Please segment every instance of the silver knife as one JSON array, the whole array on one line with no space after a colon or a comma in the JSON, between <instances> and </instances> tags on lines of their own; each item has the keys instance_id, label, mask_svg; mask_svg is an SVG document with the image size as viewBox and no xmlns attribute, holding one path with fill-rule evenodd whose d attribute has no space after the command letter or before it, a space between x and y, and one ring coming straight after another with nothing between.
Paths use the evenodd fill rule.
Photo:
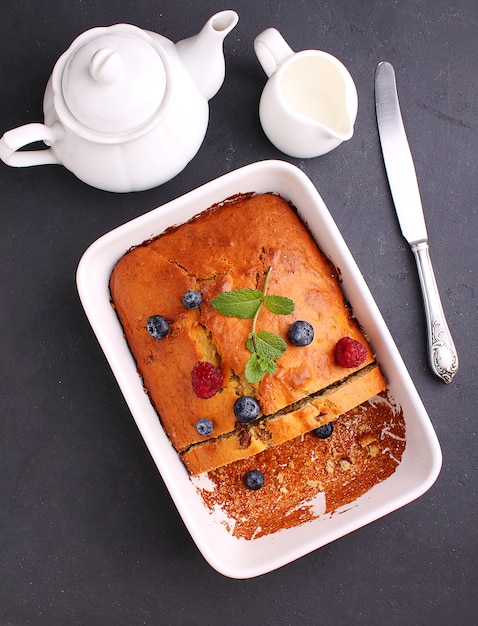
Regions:
<instances>
[{"instance_id":1,"label":"silver knife","mask_svg":"<svg viewBox=\"0 0 478 626\"><path fill-rule=\"evenodd\" d=\"M420 196L416 174L401 115L393 66L387 62L380 62L377 67L375 77L375 91L377 122L385 166L393 200L403 236L408 242L416 259L426 315L430 368L444 383L450 383L458 369L458 357L444 314L430 257L427 231Z\"/></svg>"}]
</instances>

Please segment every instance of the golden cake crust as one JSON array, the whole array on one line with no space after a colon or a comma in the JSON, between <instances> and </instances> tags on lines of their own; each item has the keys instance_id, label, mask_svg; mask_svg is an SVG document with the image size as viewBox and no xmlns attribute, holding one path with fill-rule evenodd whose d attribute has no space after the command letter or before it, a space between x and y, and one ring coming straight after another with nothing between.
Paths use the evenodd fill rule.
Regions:
<instances>
[{"instance_id":1,"label":"golden cake crust","mask_svg":"<svg viewBox=\"0 0 478 626\"><path fill-rule=\"evenodd\" d=\"M210 469L210 463L192 461L201 444L211 446L210 439L239 436L233 406L239 395L254 395L260 403L262 419L346 379L356 371L373 363L373 354L359 326L346 305L333 268L317 247L307 229L287 202L273 193L249 197L203 212L199 217L129 251L116 264L110 279L112 300L146 389L171 441L192 474ZM251 352L245 347L252 320L227 317L212 309L211 300L224 291L247 288L262 289L269 267L271 272L267 293L286 296L295 302L295 311L287 316L273 315L263 308L258 326L286 338L289 325L297 319L307 320L314 327L315 339L308 347L287 346L274 375L266 375L259 384L251 385L245 380L244 369ZM191 370L200 361L210 362L220 369L225 385L210 399L197 398L191 384ZM367 358L359 368L345 369L335 363L333 352L336 343L342 336L350 336L367 346ZM148 317L159 314L168 320L172 332L163 339L154 339L146 329ZM365 400L362 385L367 388L365 375L349 382L347 410ZM282 419L289 438L310 430L311 419ZM199 309L187 310L180 299L189 288L199 290L204 298ZM214 430L208 439L197 432L196 423L201 417L213 420ZM226 446L213 464L225 464L236 458L236 450L229 459ZM386 385L377 367L372 396ZM256 453L252 444L242 448L242 457ZM314 419L321 411L313 406ZM291 417L297 413L289 409Z\"/></svg>"}]
</instances>

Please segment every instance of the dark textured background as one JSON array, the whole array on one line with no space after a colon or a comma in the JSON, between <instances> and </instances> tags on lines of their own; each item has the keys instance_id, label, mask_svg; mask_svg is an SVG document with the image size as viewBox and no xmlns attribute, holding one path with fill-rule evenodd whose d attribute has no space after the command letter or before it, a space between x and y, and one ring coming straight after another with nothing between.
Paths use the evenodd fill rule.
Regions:
<instances>
[{"instance_id":1,"label":"dark textured background","mask_svg":"<svg viewBox=\"0 0 478 626\"><path fill-rule=\"evenodd\" d=\"M476 621L478 560L476 331L477 287L478 5L475 0L316 0L260 2L117 0L2 0L0 24L0 134L13 127L42 119L41 98L55 61L77 35L90 27L125 22L155 30L175 41L197 32L213 13L224 8L236 8L241 20L226 40L226 81L212 102L209 130L198 156L173 181L141 194L115 195L89 188L58 165L17 170L0 163L1 242L0 246L1 314L0 559L0 625L105 624L470 624ZM271 574L252 580L234 581L217 574L202 558L183 525L131 417L82 310L75 288L76 265L87 246L107 231L232 169L264 158L285 158L309 174L336 220L383 313L437 431L443 450L443 469L434 487L417 501ZM293 49L320 48L342 59L355 79L359 94L359 112L353 139L327 155L313 160L289 160L265 140L256 110L265 78L253 51L253 38L267 26L279 28ZM444 305L461 360L460 371L451 386L442 385L428 370L421 296L413 258L400 233L385 178L375 123L373 77L378 61L387 59L395 65L404 119L415 160L427 221L434 265Z\"/></svg>"}]
</instances>

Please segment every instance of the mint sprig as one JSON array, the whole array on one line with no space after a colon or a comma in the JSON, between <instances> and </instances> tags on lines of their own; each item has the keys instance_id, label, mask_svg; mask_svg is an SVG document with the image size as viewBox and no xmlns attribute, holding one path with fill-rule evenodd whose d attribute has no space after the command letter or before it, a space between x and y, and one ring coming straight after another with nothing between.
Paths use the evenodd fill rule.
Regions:
<instances>
[{"instance_id":1,"label":"mint sprig","mask_svg":"<svg viewBox=\"0 0 478 626\"><path fill-rule=\"evenodd\" d=\"M215 297L212 302L213 308L219 312L229 317L248 318L254 317L262 301L263 295L262 291L251 289L242 289L222 293Z\"/></svg>"},{"instance_id":2,"label":"mint sprig","mask_svg":"<svg viewBox=\"0 0 478 626\"><path fill-rule=\"evenodd\" d=\"M274 374L277 367L276 362L283 354L287 346L286 342L278 335L264 330L256 331L257 321L261 310L264 305L272 314L287 315L293 312L295 307L293 300L284 296L266 294L272 268L270 268L266 276L263 291L255 289L248 289L234 290L220 294L212 300L212 305L215 310L227 316L245 319L253 318L252 329L248 336L246 345L251 354L245 369L245 375L248 383L258 383L265 374Z\"/></svg>"}]
</instances>

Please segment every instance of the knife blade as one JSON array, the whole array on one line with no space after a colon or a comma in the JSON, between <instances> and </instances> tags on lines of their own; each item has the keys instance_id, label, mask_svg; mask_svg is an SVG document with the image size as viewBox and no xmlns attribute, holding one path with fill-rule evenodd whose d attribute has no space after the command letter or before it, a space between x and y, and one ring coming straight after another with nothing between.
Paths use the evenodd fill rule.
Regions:
<instances>
[{"instance_id":1,"label":"knife blade","mask_svg":"<svg viewBox=\"0 0 478 626\"><path fill-rule=\"evenodd\" d=\"M458 355L444 313L430 256L427 230L420 195L416 173L401 114L393 65L387 62L380 62L377 67L375 75L375 94L377 123L385 167L392 197L402 233L410 246L415 258L422 292L427 324L428 356L431 369L443 382L450 383L458 370Z\"/></svg>"}]
</instances>

